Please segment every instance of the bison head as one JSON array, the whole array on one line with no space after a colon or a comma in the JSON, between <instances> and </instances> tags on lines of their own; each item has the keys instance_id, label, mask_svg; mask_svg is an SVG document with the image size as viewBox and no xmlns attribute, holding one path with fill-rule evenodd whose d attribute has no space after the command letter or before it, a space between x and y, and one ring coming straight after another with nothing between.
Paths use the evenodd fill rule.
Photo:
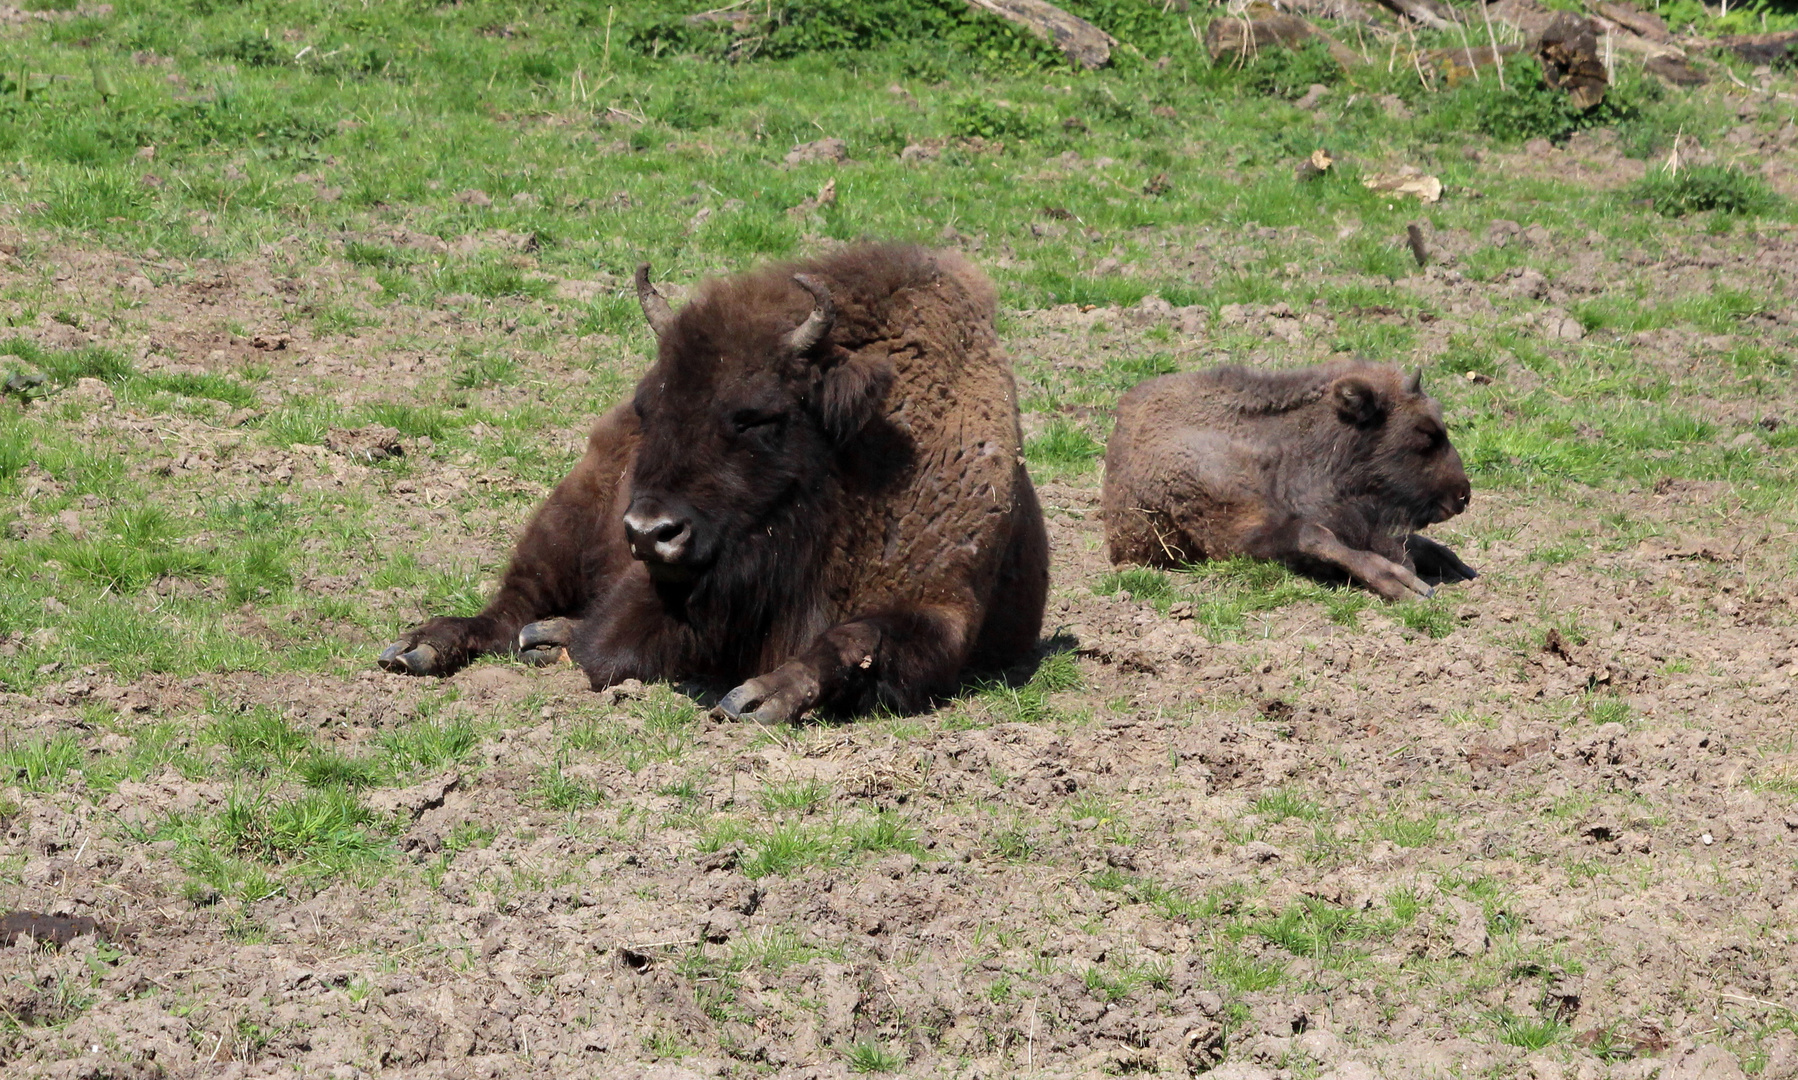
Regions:
<instances>
[{"instance_id":1,"label":"bison head","mask_svg":"<svg viewBox=\"0 0 1798 1080\"><path fill-rule=\"evenodd\" d=\"M1365 494L1400 514L1405 530L1419 529L1464 512L1471 499L1471 487L1460 456L1450 442L1439 403L1424 392L1420 370L1405 378L1393 367L1370 367L1341 376L1330 385L1328 393L1340 421L1359 432L1361 449L1358 471Z\"/></svg>"},{"instance_id":2,"label":"bison head","mask_svg":"<svg viewBox=\"0 0 1798 1080\"><path fill-rule=\"evenodd\" d=\"M744 575L771 559L804 559L806 536L821 532L805 515L816 512L832 483L836 454L875 416L894 378L889 363L852 355L829 341L837 310L826 282L808 275L757 276L719 285L676 315L649 283L647 264L637 269L638 298L658 341L658 359L636 389L634 404L641 430L624 527L633 555L663 584L697 583L724 560ZM767 558L731 558L748 544L759 548Z\"/></svg>"}]
</instances>

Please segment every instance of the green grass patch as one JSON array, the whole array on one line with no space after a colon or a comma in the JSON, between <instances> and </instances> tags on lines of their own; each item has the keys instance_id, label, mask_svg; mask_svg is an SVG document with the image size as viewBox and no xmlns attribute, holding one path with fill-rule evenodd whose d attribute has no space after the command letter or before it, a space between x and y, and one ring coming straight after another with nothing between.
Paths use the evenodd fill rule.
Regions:
<instances>
[{"instance_id":1,"label":"green grass patch","mask_svg":"<svg viewBox=\"0 0 1798 1080\"><path fill-rule=\"evenodd\" d=\"M1655 211L1665 217L1683 217L1695 213L1714 212L1727 215L1759 215L1776 211L1783 202L1761 178L1730 165L1704 164L1686 166L1676 171L1661 168L1651 169L1644 178L1631 186L1626 193L1633 198L1651 200Z\"/></svg>"}]
</instances>

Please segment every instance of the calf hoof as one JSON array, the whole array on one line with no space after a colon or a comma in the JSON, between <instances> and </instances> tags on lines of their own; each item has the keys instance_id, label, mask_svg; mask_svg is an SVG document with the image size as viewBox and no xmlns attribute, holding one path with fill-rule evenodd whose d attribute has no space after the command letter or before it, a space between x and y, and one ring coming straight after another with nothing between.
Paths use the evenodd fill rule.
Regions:
<instances>
[{"instance_id":1,"label":"calf hoof","mask_svg":"<svg viewBox=\"0 0 1798 1080\"><path fill-rule=\"evenodd\" d=\"M557 663L567 658L574 625L570 619L554 618L528 624L520 630L518 638L519 657L525 662L537 666L545 666Z\"/></svg>"},{"instance_id":2,"label":"calf hoof","mask_svg":"<svg viewBox=\"0 0 1798 1080\"><path fill-rule=\"evenodd\" d=\"M392 644L379 655L378 664L382 669L394 673L418 676L440 674L440 657L437 649L425 642L409 646L407 642L401 641Z\"/></svg>"}]
</instances>

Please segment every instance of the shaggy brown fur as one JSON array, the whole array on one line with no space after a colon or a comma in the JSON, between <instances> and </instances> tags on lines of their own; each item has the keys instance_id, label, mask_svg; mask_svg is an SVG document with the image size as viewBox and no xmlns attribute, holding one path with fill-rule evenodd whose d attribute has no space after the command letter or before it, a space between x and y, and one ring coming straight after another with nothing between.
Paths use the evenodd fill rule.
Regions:
<instances>
[{"instance_id":1,"label":"shaggy brown fur","mask_svg":"<svg viewBox=\"0 0 1798 1080\"><path fill-rule=\"evenodd\" d=\"M476 654L513 649L556 657L564 646L598 688L628 678L696 677L740 684L720 702L724 712L785 721L816 707L853 711L879 704L910 711L953 689L968 664L1008 665L1029 656L1037 642L1047 585L1047 542L1038 502L1021 462L1015 386L994 334L995 293L985 278L955 255L902 246L869 246L709 283L676 315L640 276L640 296L659 338L658 358L633 395L597 422L585 457L528 524L496 596L475 618L433 618L384 652L383 667L420 674L452 672Z\"/></svg>"},{"instance_id":2,"label":"shaggy brown fur","mask_svg":"<svg viewBox=\"0 0 1798 1080\"><path fill-rule=\"evenodd\" d=\"M1390 600L1431 593L1419 573L1441 580L1470 580L1475 574L1446 547L1413 532L1464 511L1472 492L1459 455L1448 440L1439 404L1423 392L1419 376L1406 377L1393 366L1347 361L1319 367L1271 373L1231 366L1152 379L1130 390L1120 402L1106 460L1103 507L1112 561L1168 566L1239 555L1277 560L1305 573L1352 576Z\"/></svg>"}]
</instances>

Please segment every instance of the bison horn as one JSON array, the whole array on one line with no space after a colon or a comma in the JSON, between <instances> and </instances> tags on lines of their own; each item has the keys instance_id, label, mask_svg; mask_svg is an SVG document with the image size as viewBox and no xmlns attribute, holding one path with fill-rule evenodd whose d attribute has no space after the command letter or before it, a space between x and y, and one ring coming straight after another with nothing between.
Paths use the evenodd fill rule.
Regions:
<instances>
[{"instance_id":1,"label":"bison horn","mask_svg":"<svg viewBox=\"0 0 1798 1080\"><path fill-rule=\"evenodd\" d=\"M836 309L827 286L816 277L804 274L795 274L793 280L814 297L814 308L806 320L784 337L784 343L793 355L803 354L811 349L829 332L836 318Z\"/></svg>"},{"instance_id":2,"label":"bison horn","mask_svg":"<svg viewBox=\"0 0 1798 1080\"><path fill-rule=\"evenodd\" d=\"M647 321L659 340L673 321L674 315L667 302L655 289L650 280L650 264L645 262L639 264L635 273L635 283L639 300Z\"/></svg>"},{"instance_id":3,"label":"bison horn","mask_svg":"<svg viewBox=\"0 0 1798 1080\"><path fill-rule=\"evenodd\" d=\"M1410 375L1404 387L1407 392L1414 395L1423 394L1422 376L1422 372L1421 368L1416 368Z\"/></svg>"}]
</instances>

